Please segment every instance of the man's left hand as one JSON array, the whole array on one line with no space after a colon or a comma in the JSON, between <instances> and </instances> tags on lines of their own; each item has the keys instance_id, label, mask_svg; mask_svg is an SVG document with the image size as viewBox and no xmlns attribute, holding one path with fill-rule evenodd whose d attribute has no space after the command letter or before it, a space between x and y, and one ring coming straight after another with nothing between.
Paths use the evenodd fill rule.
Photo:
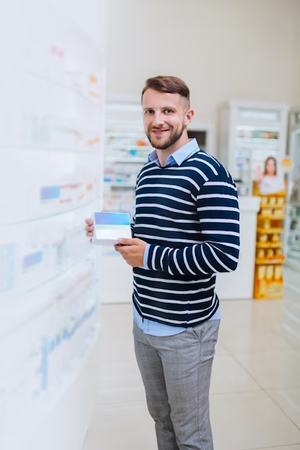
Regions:
<instances>
[{"instance_id":1,"label":"man's left hand","mask_svg":"<svg viewBox=\"0 0 300 450\"><path fill-rule=\"evenodd\" d=\"M119 252L128 264L133 267L144 267L143 261L145 249L147 245L145 241L135 238L129 239L121 238L117 241L122 245L115 245L115 250Z\"/></svg>"}]
</instances>

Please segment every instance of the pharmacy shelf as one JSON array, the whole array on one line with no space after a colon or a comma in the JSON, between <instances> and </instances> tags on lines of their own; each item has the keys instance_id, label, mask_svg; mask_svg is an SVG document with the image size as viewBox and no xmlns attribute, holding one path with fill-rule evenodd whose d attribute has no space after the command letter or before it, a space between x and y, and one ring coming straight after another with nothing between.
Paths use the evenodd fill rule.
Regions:
<instances>
[{"instance_id":1,"label":"pharmacy shelf","mask_svg":"<svg viewBox=\"0 0 300 450\"><path fill-rule=\"evenodd\" d=\"M276 147L280 144L279 143L277 139L273 139L245 138L236 138L236 142L238 145L247 146L252 146L250 147L257 146L270 148L268 147Z\"/></svg>"},{"instance_id":2,"label":"pharmacy shelf","mask_svg":"<svg viewBox=\"0 0 300 450\"><path fill-rule=\"evenodd\" d=\"M116 143L118 144L107 144L105 145L105 149L113 150L117 150L119 151L123 149L128 150L137 150L148 151L148 152L153 150L154 149L150 146L141 146L126 144Z\"/></svg>"},{"instance_id":3,"label":"pharmacy shelf","mask_svg":"<svg viewBox=\"0 0 300 450\"><path fill-rule=\"evenodd\" d=\"M140 164L144 164L148 161L147 160L146 158L139 158L131 157L131 156L127 158L107 158L106 157L105 162L112 163L117 163Z\"/></svg>"},{"instance_id":4,"label":"pharmacy shelf","mask_svg":"<svg viewBox=\"0 0 300 450\"><path fill-rule=\"evenodd\" d=\"M280 259L280 258L275 259L275 258L273 259L256 259L255 262L258 266L259 265L282 264L284 262L284 258Z\"/></svg>"},{"instance_id":5,"label":"pharmacy shelf","mask_svg":"<svg viewBox=\"0 0 300 450\"><path fill-rule=\"evenodd\" d=\"M286 216L284 215L280 216L270 215L263 215L259 214L258 217L258 219L265 219L274 220L272 221L277 220L281 220L286 218Z\"/></svg>"},{"instance_id":6,"label":"pharmacy shelf","mask_svg":"<svg viewBox=\"0 0 300 450\"><path fill-rule=\"evenodd\" d=\"M18 152L21 151L23 152L29 150L29 151L46 152L51 152L60 153L62 152L86 154L94 154L99 151L98 150L90 148L89 149L81 148L70 148L56 147L48 146L50 147L39 145L34 144L30 145L24 145L20 146L16 145L8 145L0 144L0 152L3 151L16 151Z\"/></svg>"},{"instance_id":7,"label":"pharmacy shelf","mask_svg":"<svg viewBox=\"0 0 300 450\"><path fill-rule=\"evenodd\" d=\"M136 183L118 182L108 182L104 181L105 186L108 186L114 188L135 188L136 184Z\"/></svg>"},{"instance_id":8,"label":"pharmacy shelf","mask_svg":"<svg viewBox=\"0 0 300 450\"><path fill-rule=\"evenodd\" d=\"M256 248L264 248L262 249L267 248L265 249L270 248L282 248L286 245L280 242L281 243L258 243L260 242L256 243Z\"/></svg>"},{"instance_id":9,"label":"pharmacy shelf","mask_svg":"<svg viewBox=\"0 0 300 450\"><path fill-rule=\"evenodd\" d=\"M300 208L300 202L295 201L291 201L288 206L291 207Z\"/></svg>"},{"instance_id":10,"label":"pharmacy shelf","mask_svg":"<svg viewBox=\"0 0 300 450\"><path fill-rule=\"evenodd\" d=\"M92 106L95 108L99 108L100 92L92 92L92 88L87 92L83 92L86 90L84 85L76 87L71 86L61 81L50 78L46 75L42 73L38 73L29 71L24 68L21 73L25 75L34 79L43 81L47 83L53 87L57 87L60 89L66 90L76 95L89 102L91 107ZM99 85L97 85L96 89L99 89Z\"/></svg>"},{"instance_id":11,"label":"pharmacy shelf","mask_svg":"<svg viewBox=\"0 0 300 450\"><path fill-rule=\"evenodd\" d=\"M261 203L260 208L263 209L282 209L286 208L286 205L262 205Z\"/></svg>"},{"instance_id":12,"label":"pharmacy shelf","mask_svg":"<svg viewBox=\"0 0 300 450\"><path fill-rule=\"evenodd\" d=\"M258 228L257 231L257 233L262 234L270 234L283 233L286 231L282 228L266 228L268 229L262 228Z\"/></svg>"}]
</instances>

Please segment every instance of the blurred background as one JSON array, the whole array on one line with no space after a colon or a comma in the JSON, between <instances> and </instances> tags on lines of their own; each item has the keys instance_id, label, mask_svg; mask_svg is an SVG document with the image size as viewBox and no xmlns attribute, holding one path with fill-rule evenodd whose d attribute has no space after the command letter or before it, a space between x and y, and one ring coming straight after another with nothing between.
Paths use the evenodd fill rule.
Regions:
<instances>
[{"instance_id":1,"label":"blurred background","mask_svg":"<svg viewBox=\"0 0 300 450\"><path fill-rule=\"evenodd\" d=\"M0 448L7 450L154 450L156 445L153 425L146 409L143 388L134 358L132 341L131 270L111 247L94 248L85 236L84 220L94 212L103 210L133 213L135 180L151 149L143 130L140 97L146 78L158 75L172 75L182 78L190 88L195 117L189 128L189 137L196 137L201 148L221 161L232 174L239 192L241 215L241 258L237 272L218 276L217 292L221 301L222 322L211 387L211 411L216 450L300 450L300 57L300 0L151 0L56 0L40 2L36 0L12 0L0 6L0 211Z\"/></svg>"}]
</instances>

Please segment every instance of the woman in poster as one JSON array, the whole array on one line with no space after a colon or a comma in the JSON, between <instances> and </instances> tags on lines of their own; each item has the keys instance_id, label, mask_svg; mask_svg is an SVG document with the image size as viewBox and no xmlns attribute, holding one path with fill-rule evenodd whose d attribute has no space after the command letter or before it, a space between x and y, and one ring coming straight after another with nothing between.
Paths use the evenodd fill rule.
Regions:
<instances>
[{"instance_id":1,"label":"woman in poster","mask_svg":"<svg viewBox=\"0 0 300 450\"><path fill-rule=\"evenodd\" d=\"M263 173L260 168L256 173L255 180L259 189L259 193L265 195L272 194L284 191L285 187L284 180L282 176L278 175L277 170L277 160L273 157L268 157L265 162L264 171Z\"/></svg>"}]
</instances>

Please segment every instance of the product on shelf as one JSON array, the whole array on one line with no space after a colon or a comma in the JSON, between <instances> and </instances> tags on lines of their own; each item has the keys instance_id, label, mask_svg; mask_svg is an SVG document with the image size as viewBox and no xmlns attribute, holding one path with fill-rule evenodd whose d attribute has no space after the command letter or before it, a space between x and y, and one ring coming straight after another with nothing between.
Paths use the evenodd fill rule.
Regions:
<instances>
[{"instance_id":1,"label":"product on shelf","mask_svg":"<svg viewBox=\"0 0 300 450\"><path fill-rule=\"evenodd\" d=\"M267 249L266 256L266 258L273 258L274 256L274 251L271 247L270 249Z\"/></svg>"},{"instance_id":2,"label":"product on shelf","mask_svg":"<svg viewBox=\"0 0 300 450\"><path fill-rule=\"evenodd\" d=\"M276 265L274 271L274 280L277 281L282 281L282 266L280 265Z\"/></svg>"},{"instance_id":3,"label":"product on shelf","mask_svg":"<svg viewBox=\"0 0 300 450\"><path fill-rule=\"evenodd\" d=\"M261 265L256 267L255 276L255 288L256 298L264 298L266 294L266 278L265 280L266 272L266 267L265 265Z\"/></svg>"},{"instance_id":4,"label":"product on shelf","mask_svg":"<svg viewBox=\"0 0 300 450\"><path fill-rule=\"evenodd\" d=\"M263 220L263 224L262 224L265 229L271 228L271 221L269 220Z\"/></svg>"},{"instance_id":5,"label":"product on shelf","mask_svg":"<svg viewBox=\"0 0 300 450\"><path fill-rule=\"evenodd\" d=\"M272 265L268 265L266 269L266 281L269 282L273 280L274 270L274 266Z\"/></svg>"},{"instance_id":6,"label":"product on shelf","mask_svg":"<svg viewBox=\"0 0 300 450\"><path fill-rule=\"evenodd\" d=\"M259 249L257 253L257 258L260 259L264 259L265 257L265 250L263 249Z\"/></svg>"},{"instance_id":7,"label":"product on shelf","mask_svg":"<svg viewBox=\"0 0 300 450\"><path fill-rule=\"evenodd\" d=\"M272 214L272 209L268 208L263 209L261 210L261 214L264 216L271 216Z\"/></svg>"},{"instance_id":8,"label":"product on shelf","mask_svg":"<svg viewBox=\"0 0 300 450\"><path fill-rule=\"evenodd\" d=\"M277 200L277 205L280 206L284 206L284 199L285 201L284 197L278 197Z\"/></svg>"},{"instance_id":9,"label":"product on shelf","mask_svg":"<svg viewBox=\"0 0 300 450\"><path fill-rule=\"evenodd\" d=\"M267 206L268 202L268 197L264 196L261 198L261 208L264 208L262 207Z\"/></svg>"},{"instance_id":10,"label":"product on shelf","mask_svg":"<svg viewBox=\"0 0 300 450\"><path fill-rule=\"evenodd\" d=\"M263 243L267 242L268 238L268 235L266 234L260 234L258 240L259 238L259 242Z\"/></svg>"},{"instance_id":11,"label":"product on shelf","mask_svg":"<svg viewBox=\"0 0 300 450\"><path fill-rule=\"evenodd\" d=\"M280 242L280 235L276 233L274 233L271 238L273 243L276 243Z\"/></svg>"}]
</instances>

